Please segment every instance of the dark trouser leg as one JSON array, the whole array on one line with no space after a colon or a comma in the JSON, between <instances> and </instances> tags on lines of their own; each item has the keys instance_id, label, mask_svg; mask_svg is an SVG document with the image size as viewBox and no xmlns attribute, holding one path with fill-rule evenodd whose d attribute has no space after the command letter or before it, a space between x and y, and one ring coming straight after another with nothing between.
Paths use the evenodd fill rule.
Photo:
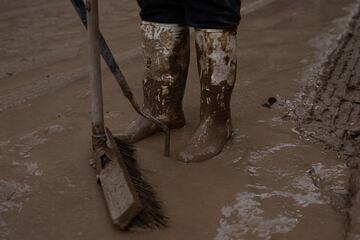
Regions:
<instances>
[{"instance_id":1,"label":"dark trouser leg","mask_svg":"<svg viewBox=\"0 0 360 240\"><path fill-rule=\"evenodd\" d=\"M239 24L241 18L240 15L241 0L184 0L185 11L186 21L188 25L195 28L204 29L236 29Z\"/></svg>"},{"instance_id":2,"label":"dark trouser leg","mask_svg":"<svg viewBox=\"0 0 360 240\"><path fill-rule=\"evenodd\" d=\"M137 0L139 6L141 10L140 12L140 16L143 21L158 23L167 23L182 24L186 24L183 0Z\"/></svg>"},{"instance_id":3,"label":"dark trouser leg","mask_svg":"<svg viewBox=\"0 0 360 240\"><path fill-rule=\"evenodd\" d=\"M138 3L141 9L140 14L142 20L145 21L160 23L168 23L187 24L187 25L195 28L210 29L236 29L240 20L240 14L241 0L137 0Z\"/></svg>"}]
</instances>

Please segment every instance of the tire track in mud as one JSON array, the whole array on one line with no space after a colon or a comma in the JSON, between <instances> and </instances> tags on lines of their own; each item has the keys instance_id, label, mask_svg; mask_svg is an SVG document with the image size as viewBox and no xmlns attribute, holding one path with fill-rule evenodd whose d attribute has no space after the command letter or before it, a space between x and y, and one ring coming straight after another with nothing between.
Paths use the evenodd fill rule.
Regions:
<instances>
[{"instance_id":1,"label":"tire track in mud","mask_svg":"<svg viewBox=\"0 0 360 240\"><path fill-rule=\"evenodd\" d=\"M30 100L61 89L76 81L87 77L87 67L81 67L68 72L56 74L52 76L43 78L12 91L0 93L0 113L10 108L15 107ZM14 17L26 13L50 7L55 7L64 3L56 3L51 5L48 4L39 6L29 7L22 10L14 10L8 13L1 15L0 20L4 18ZM141 56L141 47L136 47L120 54L116 59L118 59L119 65L124 66L128 61ZM276 0L257 0L259 1L252 2L244 6L241 11L242 15L247 15L268 5Z\"/></svg>"},{"instance_id":2,"label":"tire track in mud","mask_svg":"<svg viewBox=\"0 0 360 240\"><path fill-rule=\"evenodd\" d=\"M349 31L339 40L336 48L332 51L324 65L322 71L318 77L316 83L306 88L301 98L290 113L291 118L295 119L299 125L295 130L305 136L325 144L325 146L338 152L340 157L346 160L352 172L350 182L351 208L349 212L349 230L346 239L351 240L360 239L360 8L351 21Z\"/></svg>"}]
</instances>

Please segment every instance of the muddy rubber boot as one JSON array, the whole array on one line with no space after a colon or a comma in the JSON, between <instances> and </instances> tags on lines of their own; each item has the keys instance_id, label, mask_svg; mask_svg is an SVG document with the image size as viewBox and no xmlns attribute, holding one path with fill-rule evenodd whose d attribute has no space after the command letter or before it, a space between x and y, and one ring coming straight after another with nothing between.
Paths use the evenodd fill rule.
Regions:
<instances>
[{"instance_id":1,"label":"muddy rubber boot","mask_svg":"<svg viewBox=\"0 0 360 240\"><path fill-rule=\"evenodd\" d=\"M143 85L144 102L143 106L144 110L150 113L156 118L167 125L171 129L183 127L185 124L185 119L182 107L182 103L188 70L189 62L189 30L187 26L183 26L176 24L168 24L147 22L143 21L141 24L142 48L145 66ZM140 116L128 126L127 130L119 137L129 142L133 143L150 136L162 130L145 118Z\"/></svg>"},{"instance_id":2,"label":"muddy rubber boot","mask_svg":"<svg viewBox=\"0 0 360 240\"><path fill-rule=\"evenodd\" d=\"M231 94L235 83L237 63L236 54L236 31L200 29L195 31L195 35L197 58L199 75L201 83L200 123L200 124L183 151L178 154L178 160L188 163L193 162L200 162L212 158L221 152L228 139L231 138L232 130L230 106Z\"/></svg>"}]
</instances>

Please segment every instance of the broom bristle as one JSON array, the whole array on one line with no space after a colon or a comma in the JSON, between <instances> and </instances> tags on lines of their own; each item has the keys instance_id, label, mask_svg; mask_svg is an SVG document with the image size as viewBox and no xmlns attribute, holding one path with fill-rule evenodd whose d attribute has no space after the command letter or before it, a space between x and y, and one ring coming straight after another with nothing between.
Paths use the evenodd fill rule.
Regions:
<instances>
[{"instance_id":1,"label":"broom bristle","mask_svg":"<svg viewBox=\"0 0 360 240\"><path fill-rule=\"evenodd\" d=\"M163 228L167 227L167 222L168 218L164 214L162 207L162 202L158 200L155 190L145 179L141 172L137 161L134 157L135 149L132 145L121 140L115 137L115 140L122 156L128 172L131 178L131 181L133 184L142 204L143 208L139 215L135 217L129 225L129 229L142 228Z\"/></svg>"}]
</instances>

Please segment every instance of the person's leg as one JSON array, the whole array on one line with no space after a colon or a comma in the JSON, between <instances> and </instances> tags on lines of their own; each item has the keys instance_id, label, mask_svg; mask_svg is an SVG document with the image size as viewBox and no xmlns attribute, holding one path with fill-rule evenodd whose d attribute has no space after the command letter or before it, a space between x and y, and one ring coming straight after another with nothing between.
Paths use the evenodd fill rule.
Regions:
<instances>
[{"instance_id":1,"label":"person's leg","mask_svg":"<svg viewBox=\"0 0 360 240\"><path fill-rule=\"evenodd\" d=\"M215 2L216 0L207 1L208 4L199 5L200 0L195 0L187 4L187 10L186 14L190 25L195 27L195 40L199 75L201 86L200 119L200 124L184 149L178 155L179 160L187 163L203 161L211 158L220 153L227 141L231 136L232 130L230 104L231 96L236 78L237 65L236 48L236 28L240 19L239 13L240 5L240 1L232 1L233 5L230 4L231 0Z\"/></svg>"},{"instance_id":2,"label":"person's leg","mask_svg":"<svg viewBox=\"0 0 360 240\"><path fill-rule=\"evenodd\" d=\"M164 123L170 128L178 128L185 125L185 119L182 107L182 101L184 94L189 62L189 30L187 26L183 24L184 18L182 13L183 9L182 5L175 4L182 1L154 0L139 0L142 20L141 25L142 47L145 66L143 82L144 110L147 111L156 118ZM161 129L146 119L140 116L130 124L121 138L131 143L135 142L159 132Z\"/></svg>"},{"instance_id":3,"label":"person's leg","mask_svg":"<svg viewBox=\"0 0 360 240\"><path fill-rule=\"evenodd\" d=\"M183 0L185 8L185 16L187 24L192 27L196 29L236 29L238 26L241 18L240 16L241 0Z\"/></svg>"},{"instance_id":4,"label":"person's leg","mask_svg":"<svg viewBox=\"0 0 360 240\"><path fill-rule=\"evenodd\" d=\"M140 8L140 16L142 21L152 22L157 23L165 23L180 24L185 25L186 23L185 17L184 6L182 0L137 0L138 4Z\"/></svg>"}]
</instances>

